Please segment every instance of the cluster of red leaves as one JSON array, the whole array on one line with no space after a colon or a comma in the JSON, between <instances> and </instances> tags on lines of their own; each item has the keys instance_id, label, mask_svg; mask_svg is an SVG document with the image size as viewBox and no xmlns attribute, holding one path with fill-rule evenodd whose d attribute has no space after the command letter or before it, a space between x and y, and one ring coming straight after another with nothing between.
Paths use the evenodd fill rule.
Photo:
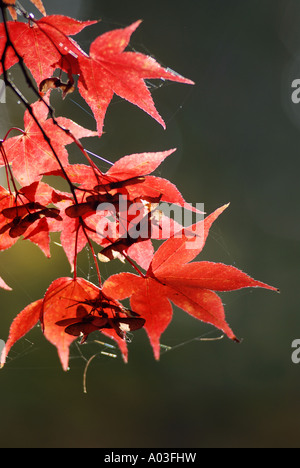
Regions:
<instances>
[{"instance_id":1,"label":"cluster of red leaves","mask_svg":"<svg viewBox=\"0 0 300 468\"><path fill-rule=\"evenodd\" d=\"M254 280L234 267L208 262L191 262L203 249L212 224L226 208L226 205L187 230L156 210L160 202L170 203L193 210L170 181L151 175L174 150L130 155L118 160L105 174L89 160L80 142L82 138L101 137L107 108L115 94L138 106L165 127L164 121L158 113L144 79L162 79L188 84L193 83L174 72L163 68L152 58L139 53L126 51L132 34L141 22L101 35L92 43L89 55L71 38L95 21L81 22L64 16L46 16L38 20L29 15L25 16L26 21L5 21L0 26L0 72L6 74L9 69L18 62L29 69L42 96L40 100L27 107L24 117L24 129L11 129L0 144L0 164L6 168L8 189L0 187L0 251L12 247L20 237L36 244L50 258L50 232L59 232L63 249L74 272L73 278L59 278L51 285L43 298L29 305L14 319L1 359L2 366L12 346L40 321L45 338L56 346L64 369L68 369L69 347L80 335L83 343L92 332L100 331L118 342L125 361L127 358L127 333L145 327L157 359L160 353L160 337L172 320L172 303L201 321L212 324L233 340L238 340L226 322L222 301L214 291L230 291L248 287L275 288ZM64 96L75 90L75 77L81 95L93 111L97 125L97 132L85 129L67 118L54 118L50 105L50 96L53 89L60 88ZM99 283L95 285L77 276L77 255L88 244L95 257L94 244L100 248L99 260L106 261L118 258L133 266L139 274L123 273L112 276L102 285L99 265L96 259ZM75 142L88 159L90 165L70 164L66 146ZM60 192L41 180L47 175L63 177L69 185L70 192ZM15 19L14 0L4 0ZM155 253L152 240L166 240ZM45 16L45 10L40 0L32 1ZM130 310L119 302L127 298L131 300ZM131 210L139 206L139 219ZM134 236L132 231L143 230L143 235ZM53 76L55 69L60 69L60 78ZM10 289L1 278L0 287ZM18 131L18 136L10 136L11 131ZM168 223L169 229L166 235L164 227ZM64 72L68 81L61 81Z\"/></svg>"}]
</instances>

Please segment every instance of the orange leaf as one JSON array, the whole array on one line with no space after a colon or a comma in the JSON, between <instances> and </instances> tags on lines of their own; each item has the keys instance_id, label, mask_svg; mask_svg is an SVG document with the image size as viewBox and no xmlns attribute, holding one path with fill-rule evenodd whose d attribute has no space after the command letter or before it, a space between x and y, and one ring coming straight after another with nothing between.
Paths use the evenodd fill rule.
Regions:
<instances>
[{"instance_id":1,"label":"orange leaf","mask_svg":"<svg viewBox=\"0 0 300 468\"><path fill-rule=\"evenodd\" d=\"M46 16L46 11L43 4L41 0L31 0L31 1L41 13L45 16Z\"/></svg>"}]
</instances>

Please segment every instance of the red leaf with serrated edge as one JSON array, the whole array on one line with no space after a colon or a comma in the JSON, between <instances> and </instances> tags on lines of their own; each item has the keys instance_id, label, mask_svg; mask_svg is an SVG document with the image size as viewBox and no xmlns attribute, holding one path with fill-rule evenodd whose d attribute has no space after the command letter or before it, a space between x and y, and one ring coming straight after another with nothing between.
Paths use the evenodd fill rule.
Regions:
<instances>
[{"instance_id":1,"label":"red leaf with serrated edge","mask_svg":"<svg viewBox=\"0 0 300 468\"><path fill-rule=\"evenodd\" d=\"M69 356L69 347L76 337L66 333L64 327L56 324L58 322L76 317L76 310L79 303L86 303L94 300L99 297L100 290L93 284L82 278L73 279L71 278L60 278L52 283L45 296L42 309L41 316L45 337L56 347L64 370L68 370ZM115 340L118 344L122 352L124 360L127 361L127 347L125 342L113 331L105 331L105 334ZM93 307L86 305L87 310L90 311Z\"/></svg>"},{"instance_id":2,"label":"red leaf with serrated edge","mask_svg":"<svg viewBox=\"0 0 300 468\"><path fill-rule=\"evenodd\" d=\"M150 174L154 172L166 158L173 154L177 149L172 149L167 151L152 153L144 153L134 154L127 156L123 157L115 163L108 171L106 175L111 177L117 180L123 180Z\"/></svg>"},{"instance_id":3,"label":"red leaf with serrated edge","mask_svg":"<svg viewBox=\"0 0 300 468\"><path fill-rule=\"evenodd\" d=\"M12 164L12 168L14 175L22 186L29 185L34 182L42 179L44 173L60 168L58 162L50 148L41 131L27 109L24 118L24 134L14 137L8 138L3 144L8 162ZM32 109L35 116L38 120L44 131L50 140L53 147L62 164L67 166L68 162L68 153L65 146L73 143L73 139L63 130L53 123L53 119L47 119L49 110L43 101L39 101L32 105ZM97 136L95 132L86 129L65 118L57 118L59 125L68 130L78 139L86 137ZM4 161L0 157L0 163L4 164Z\"/></svg>"},{"instance_id":4,"label":"red leaf with serrated edge","mask_svg":"<svg viewBox=\"0 0 300 468\"><path fill-rule=\"evenodd\" d=\"M131 297L131 308L146 320L145 327L154 351L157 360L160 354L160 337L172 320L172 308L169 301L181 308L194 317L204 322L209 323L221 330L231 339L237 341L236 337L226 322L222 301L214 291L231 291L243 288L254 287L265 288L274 291L278 291L277 289L264 283L256 281L236 268L220 264L206 262L196 263L188 263L196 257L203 249L212 224L228 205L218 210L201 222L191 228L182 231L166 241L155 254L146 276L142 277L127 273L112 276L104 284L103 291L111 297L121 300Z\"/></svg>"},{"instance_id":5,"label":"red leaf with serrated edge","mask_svg":"<svg viewBox=\"0 0 300 468\"><path fill-rule=\"evenodd\" d=\"M144 179L139 180L140 177L146 176L154 172L165 159L174 153L176 149L166 151L134 154L123 157L119 160L104 174L99 171L98 177L96 177L93 169L89 166L77 164L66 166L65 169L68 176L72 183L80 184L82 188L89 190L98 185L103 185L106 192L110 191L109 184L124 181L129 181L131 185L144 183ZM48 171L46 175L58 175L64 177L62 171L58 169L57 171Z\"/></svg>"},{"instance_id":6,"label":"red leaf with serrated edge","mask_svg":"<svg viewBox=\"0 0 300 468\"><path fill-rule=\"evenodd\" d=\"M235 267L218 263L206 262L195 262L180 266L176 266L176 270L170 268L162 270L156 271L155 275L163 282L171 286L177 287L182 281L182 284L188 284L188 287L192 290L199 288L203 289L207 289L220 292L232 291L250 287L257 288L257 287L269 289L277 292L277 289L269 286L266 284L255 280Z\"/></svg>"},{"instance_id":7,"label":"red leaf with serrated edge","mask_svg":"<svg viewBox=\"0 0 300 468\"><path fill-rule=\"evenodd\" d=\"M132 34L142 22L138 21L128 27L108 32L97 38L91 45L89 58L82 56L78 57L81 73L78 85L80 93L92 110L97 121L99 136L103 131L103 124L107 108L115 94L139 107L160 123L165 129L165 123L157 111L150 93L144 81L146 78L169 80L187 84L193 84L193 82L173 72L163 68L151 57L139 53L123 52L129 43Z\"/></svg>"},{"instance_id":8,"label":"red leaf with serrated edge","mask_svg":"<svg viewBox=\"0 0 300 468\"><path fill-rule=\"evenodd\" d=\"M91 21L83 22L67 17L59 15L53 15L37 20L30 20L26 23L18 22L8 22L7 25L10 37L18 53L23 59L25 64L29 69L38 85L45 79L52 77L54 70L59 66L68 71L78 74L78 70L77 61L78 55L86 55L75 41L67 36L76 35L89 25L97 23L97 21ZM7 71L19 60L10 46L6 54L5 67ZM6 37L4 25L0 24L0 57L3 54L6 42ZM3 72L1 64L0 66L0 73Z\"/></svg>"},{"instance_id":9,"label":"red leaf with serrated edge","mask_svg":"<svg viewBox=\"0 0 300 468\"><path fill-rule=\"evenodd\" d=\"M123 312L124 308L115 301L103 296L101 290L93 284L82 278L59 278L51 284L45 295L44 299L41 299L29 305L15 318L10 328L9 337L3 350L0 361L0 367L4 366L8 354L13 345L30 331L38 322L42 322L42 328L45 336L57 349L62 366L64 370L68 370L69 358L69 348L71 344L77 337L70 334L65 331L67 325L63 326L61 324L66 323L76 323L76 320L81 320L78 316L78 304L84 304L84 310L87 317L94 310L95 316L94 323L97 325L87 333L99 330L107 336L113 339L118 345L122 353L124 361L127 362L128 354L126 340L112 328L115 327L118 332L118 325L122 331L122 324L125 325L124 329L128 328L134 330L141 328L144 324L144 320L139 318L130 318ZM97 308L101 309L101 303L108 313L111 308L111 313L106 314L107 318L107 326L101 318L101 314L97 319ZM113 316L114 310L118 311L118 317ZM99 303L99 297L104 297L102 298ZM77 317L75 321L73 317Z\"/></svg>"},{"instance_id":10,"label":"red leaf with serrated edge","mask_svg":"<svg viewBox=\"0 0 300 468\"><path fill-rule=\"evenodd\" d=\"M171 203L176 204L192 211L198 211L186 202L176 186L167 180L149 175L158 168L161 163L168 157L173 154L175 150L152 153L142 153L125 156L115 163L104 175L100 171L97 179L91 167L84 165L70 165L65 167L65 171L73 184L80 184L81 189L93 190L97 187L99 193L105 194L110 193L114 194L119 193L127 196L128 200L156 198L161 202ZM56 171L48 172L45 175L58 175L64 177L64 175L60 169Z\"/></svg>"},{"instance_id":11,"label":"red leaf with serrated edge","mask_svg":"<svg viewBox=\"0 0 300 468\"><path fill-rule=\"evenodd\" d=\"M0 367L3 367L6 361L7 356L10 350L15 343L29 332L39 321L41 310L43 300L39 300L34 302L25 308L14 320L11 325L8 339L4 348L1 355L0 363Z\"/></svg>"},{"instance_id":12,"label":"red leaf with serrated edge","mask_svg":"<svg viewBox=\"0 0 300 468\"><path fill-rule=\"evenodd\" d=\"M64 329L56 324L56 322L74 317L76 314L76 303L90 299L96 298L99 292L97 287L80 278L76 280L69 278L60 278L52 283L46 293L43 304L41 316L45 337L56 347L64 370L68 370L69 354L69 347L76 338L65 333Z\"/></svg>"},{"instance_id":13,"label":"red leaf with serrated edge","mask_svg":"<svg viewBox=\"0 0 300 468\"><path fill-rule=\"evenodd\" d=\"M142 278L129 273L121 273L110 278L104 283L103 292L121 300L131 297L131 308L147 321L144 327L148 335L149 339L154 351L155 358L159 360L160 350L160 336L166 330L172 319L172 307L168 297L168 291L166 287L155 280L151 278Z\"/></svg>"}]
</instances>

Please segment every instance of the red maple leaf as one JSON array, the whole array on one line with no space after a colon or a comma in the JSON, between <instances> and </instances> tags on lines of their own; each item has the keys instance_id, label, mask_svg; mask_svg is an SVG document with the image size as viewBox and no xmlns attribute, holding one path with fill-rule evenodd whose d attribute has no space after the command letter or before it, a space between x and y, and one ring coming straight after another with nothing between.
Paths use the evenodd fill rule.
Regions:
<instances>
[{"instance_id":1,"label":"red maple leaf","mask_svg":"<svg viewBox=\"0 0 300 468\"><path fill-rule=\"evenodd\" d=\"M110 296L120 300L131 297L131 306L146 322L145 327L152 345L156 359L159 359L160 351L160 336L167 328L172 318L172 307L171 302L181 308L194 317L204 322L209 323L221 330L232 340L237 340L234 334L226 322L222 301L215 291L230 291L248 287L259 287L277 291L277 289L255 280L239 270L233 267L220 264L205 262L187 263L192 260L202 251L212 224L227 206L224 206L193 227L183 231L166 241L155 254L148 271L144 278L128 273L122 273L111 277L104 284L103 291Z\"/></svg>"},{"instance_id":2,"label":"red maple leaf","mask_svg":"<svg viewBox=\"0 0 300 468\"><path fill-rule=\"evenodd\" d=\"M70 165L65 167L68 176L72 183L80 184L81 189L92 190L96 190L98 193L103 192L107 193L117 189L125 187L128 188L136 184L144 183L145 179L139 177L143 177L155 171L164 160L175 152L175 148L167 151L134 154L123 157L119 160L104 174L100 170L96 172L89 166L77 164ZM62 171L58 169L57 171L52 171L52 175L56 175L64 177ZM122 181L125 184L120 184ZM51 175L49 172L47 175ZM120 193L125 193L121 191ZM118 185L114 184L119 183Z\"/></svg>"},{"instance_id":3,"label":"red maple leaf","mask_svg":"<svg viewBox=\"0 0 300 468\"><path fill-rule=\"evenodd\" d=\"M0 367L4 366L8 354L13 345L30 331L36 325L41 322L45 338L56 347L63 369L67 371L69 363L69 349L71 344L80 334L86 335L98 330L116 341L126 363L128 356L126 340L126 330L132 331L141 328L145 321L138 318L136 314L128 317L125 308L116 301L104 296L101 290L93 284L82 278L59 278L53 282L47 291L44 298L34 302L25 308L14 320L10 328L8 340L0 358Z\"/></svg>"},{"instance_id":4,"label":"red maple leaf","mask_svg":"<svg viewBox=\"0 0 300 468\"><path fill-rule=\"evenodd\" d=\"M56 158L35 121L27 110L24 116L24 132L19 136L8 138L3 144L8 162L12 165L12 169L15 177L22 186L29 185L34 182L42 179L44 173L59 168L59 165ZM50 140L53 147L62 164L68 165L68 153L65 146L73 143L74 141L66 132L53 123L51 118L48 119L49 109L43 101L38 101L32 105L32 111L46 134ZM91 131L84 128L70 120L59 116L56 120L60 126L70 131L77 139L96 136L96 132ZM6 164L0 156L0 163Z\"/></svg>"},{"instance_id":5,"label":"red maple leaf","mask_svg":"<svg viewBox=\"0 0 300 468\"><path fill-rule=\"evenodd\" d=\"M63 69L70 72L78 73L77 61L78 55L85 55L77 43L69 37L77 34L89 25L97 23L97 21L90 21L82 22L65 16L57 15L53 15L37 20L30 19L27 23L19 22L8 22L7 25L11 41L18 53L23 59L25 64L29 69L38 85L45 79L52 77L54 71L59 65ZM6 52L5 63L5 69L8 70L19 61L13 49L10 46ZM2 57L7 41L4 24L0 24L0 55ZM2 66L0 63L0 73L3 73Z\"/></svg>"},{"instance_id":6,"label":"red maple leaf","mask_svg":"<svg viewBox=\"0 0 300 468\"><path fill-rule=\"evenodd\" d=\"M97 172L89 166L76 164L66 166L64 169L70 181L74 184L79 184L81 195L85 190L88 197L88 204L85 196L81 203L74 205L74 209L69 208L68 213L70 217L78 217L90 212L94 212L98 204L112 202L118 199L117 194L126 196L128 201L134 201L140 199L147 201L156 201L176 204L187 209L197 212L199 211L187 203L175 185L165 179L148 175L156 170L161 163L168 157L174 153L175 149L167 151L152 153L142 153L129 155L122 158L118 161L104 174L100 170ZM47 172L43 175L54 175L66 177L60 168L54 171Z\"/></svg>"},{"instance_id":7,"label":"red maple leaf","mask_svg":"<svg viewBox=\"0 0 300 468\"><path fill-rule=\"evenodd\" d=\"M91 194L100 195L108 195L122 194L127 196L128 200L132 201L138 198L147 200L155 198L163 202L177 204L183 207L189 208L193 211L197 211L186 202L181 194L174 184L165 179L158 177L148 176L153 173L166 158L173 154L176 150L172 149L167 151L151 153L142 153L125 156L118 161L104 174L100 171L97 173L89 166L77 164L66 166L65 169L70 181L74 184L80 184L81 190L85 190ZM45 173L45 175L57 175L63 177L65 176L60 169ZM109 202L109 196L105 201Z\"/></svg>"},{"instance_id":8,"label":"red maple leaf","mask_svg":"<svg viewBox=\"0 0 300 468\"><path fill-rule=\"evenodd\" d=\"M124 52L129 43L132 34L142 22L138 21L128 27L112 31L99 36L91 45L89 57L81 55L78 58L81 73L78 84L79 91L92 110L98 125L99 136L103 131L103 124L107 108L115 94L139 107L160 123L165 129L165 123L157 111L150 93L145 83L144 79L158 79L169 80L187 84L195 84L191 81L170 70L163 68L151 57L135 52Z\"/></svg>"}]
</instances>

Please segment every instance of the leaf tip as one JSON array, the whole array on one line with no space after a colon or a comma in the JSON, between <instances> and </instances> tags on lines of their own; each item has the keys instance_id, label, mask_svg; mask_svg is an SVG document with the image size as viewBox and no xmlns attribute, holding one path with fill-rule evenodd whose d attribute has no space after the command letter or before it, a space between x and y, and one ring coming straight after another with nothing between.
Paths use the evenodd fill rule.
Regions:
<instances>
[{"instance_id":1,"label":"leaf tip","mask_svg":"<svg viewBox=\"0 0 300 468\"><path fill-rule=\"evenodd\" d=\"M69 348L63 349L63 347L57 347L57 349L60 361L64 372L66 372L70 370L69 365Z\"/></svg>"},{"instance_id":2,"label":"leaf tip","mask_svg":"<svg viewBox=\"0 0 300 468\"><path fill-rule=\"evenodd\" d=\"M5 346L2 351L2 352L0 360L0 370L4 368L6 361L7 354L6 347L7 346Z\"/></svg>"},{"instance_id":3,"label":"leaf tip","mask_svg":"<svg viewBox=\"0 0 300 468\"><path fill-rule=\"evenodd\" d=\"M140 19L136 21L132 24L132 29L134 26L136 30L143 22L143 19Z\"/></svg>"},{"instance_id":4,"label":"leaf tip","mask_svg":"<svg viewBox=\"0 0 300 468\"><path fill-rule=\"evenodd\" d=\"M160 351L161 347L160 346L160 342L158 341L157 343L153 342L152 345L155 359L158 363L160 360Z\"/></svg>"},{"instance_id":5,"label":"leaf tip","mask_svg":"<svg viewBox=\"0 0 300 468\"><path fill-rule=\"evenodd\" d=\"M216 219L225 211L229 208L230 204L231 203L228 203L224 205L217 209L211 216L216 218L214 219Z\"/></svg>"},{"instance_id":6,"label":"leaf tip","mask_svg":"<svg viewBox=\"0 0 300 468\"><path fill-rule=\"evenodd\" d=\"M263 283L259 282L258 280L254 286L255 287L270 290L270 291L275 292L279 294L281 293L280 289L277 288L265 283Z\"/></svg>"},{"instance_id":7,"label":"leaf tip","mask_svg":"<svg viewBox=\"0 0 300 468\"><path fill-rule=\"evenodd\" d=\"M157 112L157 116L154 116L155 120L162 126L163 130L166 130L167 128L166 124L160 115Z\"/></svg>"}]
</instances>

